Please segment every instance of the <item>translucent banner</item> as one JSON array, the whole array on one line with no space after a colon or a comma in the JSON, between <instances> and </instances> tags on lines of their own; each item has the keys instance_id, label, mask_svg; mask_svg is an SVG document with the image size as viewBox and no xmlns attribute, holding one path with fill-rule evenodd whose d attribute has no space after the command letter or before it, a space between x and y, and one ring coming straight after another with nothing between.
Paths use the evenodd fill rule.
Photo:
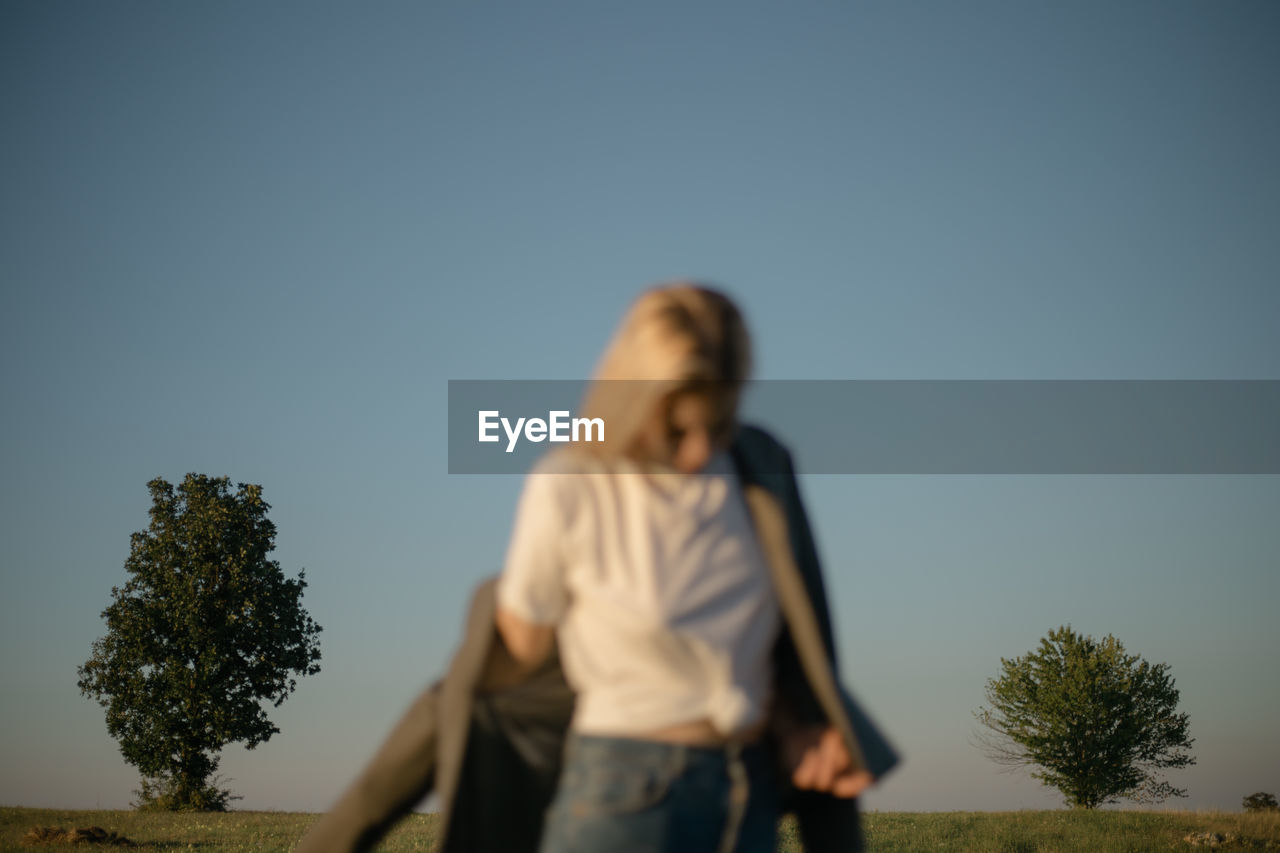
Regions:
<instances>
[{"instance_id":1,"label":"translucent banner","mask_svg":"<svg viewBox=\"0 0 1280 853\"><path fill-rule=\"evenodd\" d=\"M743 391L738 420L765 428L791 448L797 474L1280 474L1280 380L768 380L749 383ZM589 423L583 408L586 391L615 401L610 411L647 408L665 390L647 382L592 383L566 380L450 380L448 387L448 469L451 474L523 474L547 450L581 443L619 441L628 428L605 417Z\"/></svg>"}]
</instances>

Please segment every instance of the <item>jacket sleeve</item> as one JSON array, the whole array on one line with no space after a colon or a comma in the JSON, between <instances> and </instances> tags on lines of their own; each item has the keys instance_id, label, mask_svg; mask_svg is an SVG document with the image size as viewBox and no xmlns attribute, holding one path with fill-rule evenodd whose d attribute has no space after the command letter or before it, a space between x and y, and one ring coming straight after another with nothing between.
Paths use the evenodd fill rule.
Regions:
<instances>
[{"instance_id":1,"label":"jacket sleeve","mask_svg":"<svg viewBox=\"0 0 1280 853\"><path fill-rule=\"evenodd\" d=\"M822 572L815 541L799 490L790 455L784 448L780 448L785 457L785 489L783 498L793 550L810 596L833 670L839 672L832 624ZM841 684L842 700L851 722L868 769L878 779L898 764L899 756L849 691Z\"/></svg>"},{"instance_id":2,"label":"jacket sleeve","mask_svg":"<svg viewBox=\"0 0 1280 853\"><path fill-rule=\"evenodd\" d=\"M299 853L345 853L372 849L398 819L406 815L433 788L437 753L438 707L441 682L437 682L422 693L398 722L363 772L343 794L331 810L317 821L295 849Z\"/></svg>"},{"instance_id":3,"label":"jacket sleeve","mask_svg":"<svg viewBox=\"0 0 1280 853\"><path fill-rule=\"evenodd\" d=\"M841 686L842 699L862 751L866 767L877 779L881 778L899 763L900 757L896 751L847 689Z\"/></svg>"},{"instance_id":4,"label":"jacket sleeve","mask_svg":"<svg viewBox=\"0 0 1280 853\"><path fill-rule=\"evenodd\" d=\"M784 508L792 551L812 605L822 639L834 671L839 672L832 623L819 555L801 495L791 455L785 447L762 430L751 428L750 438L758 449L762 443L765 450L754 455L764 461L757 469L759 479L778 495ZM896 751L846 687L840 685L841 697L868 769L878 778L894 768L900 760ZM803 718L814 719L818 709L807 684L798 677L798 664L785 667L780 674L791 673L794 683L779 685L793 695L805 697L794 710ZM780 654L795 654L789 643L781 647Z\"/></svg>"},{"instance_id":5,"label":"jacket sleeve","mask_svg":"<svg viewBox=\"0 0 1280 853\"><path fill-rule=\"evenodd\" d=\"M821 566L813 534L801 496L790 453L779 444L781 482L779 491L786 518L793 553L818 620L818 625L828 657L834 670L838 671L838 662L834 639L834 634Z\"/></svg>"}]
</instances>

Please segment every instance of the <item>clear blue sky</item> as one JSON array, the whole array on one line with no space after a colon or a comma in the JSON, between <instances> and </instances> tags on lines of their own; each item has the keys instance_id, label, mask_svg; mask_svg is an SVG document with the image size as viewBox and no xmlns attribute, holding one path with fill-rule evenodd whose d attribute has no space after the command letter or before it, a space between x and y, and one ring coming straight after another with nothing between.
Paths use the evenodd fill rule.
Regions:
<instances>
[{"instance_id":1,"label":"clear blue sky","mask_svg":"<svg viewBox=\"0 0 1280 853\"><path fill-rule=\"evenodd\" d=\"M263 485L279 530L275 556L290 574L307 569L307 607L323 628L323 669L273 714L283 733L253 752L229 748L222 768L249 809L322 810L356 772L409 701L448 661L470 587L499 567L520 480L446 474L446 380L468 378L584 378L632 295L654 281L691 275L723 283L748 313L762 378L1280 379L1280 6L1270 2L910 3L81 3L9 0L0 6L0 572L0 804L125 807L137 780L75 682L136 531L147 525L147 480L195 471ZM877 809L1013 809L1061 802L1027 777L1002 775L968 743L985 679L1056 625L1118 636L1130 650L1173 667L1200 761L1171 780L1191 790L1180 806L1238 808L1244 794L1280 789L1280 619L1280 481L1273 477L807 477L804 481L832 590L845 675L906 755L904 767L866 800Z\"/></svg>"}]
</instances>

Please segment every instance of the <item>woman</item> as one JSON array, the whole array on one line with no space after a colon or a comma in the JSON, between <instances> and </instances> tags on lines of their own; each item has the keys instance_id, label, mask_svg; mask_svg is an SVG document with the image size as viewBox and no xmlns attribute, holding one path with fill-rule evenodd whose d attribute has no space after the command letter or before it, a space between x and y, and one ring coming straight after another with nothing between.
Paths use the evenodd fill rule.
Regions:
<instances>
[{"instance_id":1,"label":"woman","mask_svg":"<svg viewBox=\"0 0 1280 853\"><path fill-rule=\"evenodd\" d=\"M604 420L607 441L549 453L526 479L496 596L498 632L514 661L531 670L546 658L556 641L566 677L577 695L560 781L543 833L542 851L699 850L773 851L782 784L850 799L874 781L852 758L846 740L829 725L798 725L785 691L775 687L775 653L782 622L771 573L728 450L736 428L736 410L750 364L749 341L740 313L726 296L710 288L680 283L647 291L633 304L601 360L580 415ZM779 745L787 778L780 778L768 742Z\"/></svg>"}]
</instances>

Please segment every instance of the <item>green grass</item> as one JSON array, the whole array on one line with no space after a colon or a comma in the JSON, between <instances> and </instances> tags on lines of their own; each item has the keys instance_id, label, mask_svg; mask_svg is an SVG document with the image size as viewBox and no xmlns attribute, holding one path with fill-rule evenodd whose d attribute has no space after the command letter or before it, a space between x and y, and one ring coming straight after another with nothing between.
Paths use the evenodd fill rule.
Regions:
<instances>
[{"instance_id":1,"label":"green grass","mask_svg":"<svg viewBox=\"0 0 1280 853\"><path fill-rule=\"evenodd\" d=\"M202 853L246 853L250 851L289 851L299 840L319 815L277 812L234 811L223 813L166 813L123 811L80 811L0 807L0 851L74 850L97 849L97 845L65 845L31 846L20 843L23 836L34 826L53 826L67 829L95 825L127 837L139 846L133 849L151 851L196 851ZM433 815L413 815L401 822L379 849L394 853L431 850L437 818ZM102 851L131 849L103 846Z\"/></svg>"},{"instance_id":2,"label":"green grass","mask_svg":"<svg viewBox=\"0 0 1280 853\"><path fill-rule=\"evenodd\" d=\"M1128 853L1132 851L1191 851L1261 849L1280 850L1280 813L1264 815L1216 812L1061 811L922 813L869 813L864 815L865 830L871 851L972 851L984 853ZM1188 835L1210 832L1232 837L1231 842L1214 848L1191 845L1184 840Z\"/></svg>"},{"instance_id":3,"label":"green grass","mask_svg":"<svg viewBox=\"0 0 1280 853\"><path fill-rule=\"evenodd\" d=\"M1059 811L1026 811L999 813L968 812L946 813L871 812L863 816L870 851L982 851L986 853L1129 853L1136 851L1280 850L1280 813L1258 814L1209 812ZM232 812L217 814L164 814L123 811L78 811L0 807L0 851L28 851L61 847L32 847L21 844L22 836L34 826L83 827L95 825L128 837L145 850L227 853L243 851L289 851L318 817L314 815L272 812ZM380 849L389 853L430 850L435 835L436 819L433 815L414 815L401 823ZM1229 844L1215 848L1190 845L1183 840L1188 834L1214 832L1234 838ZM800 853L794 826L783 823L781 851Z\"/></svg>"}]
</instances>

